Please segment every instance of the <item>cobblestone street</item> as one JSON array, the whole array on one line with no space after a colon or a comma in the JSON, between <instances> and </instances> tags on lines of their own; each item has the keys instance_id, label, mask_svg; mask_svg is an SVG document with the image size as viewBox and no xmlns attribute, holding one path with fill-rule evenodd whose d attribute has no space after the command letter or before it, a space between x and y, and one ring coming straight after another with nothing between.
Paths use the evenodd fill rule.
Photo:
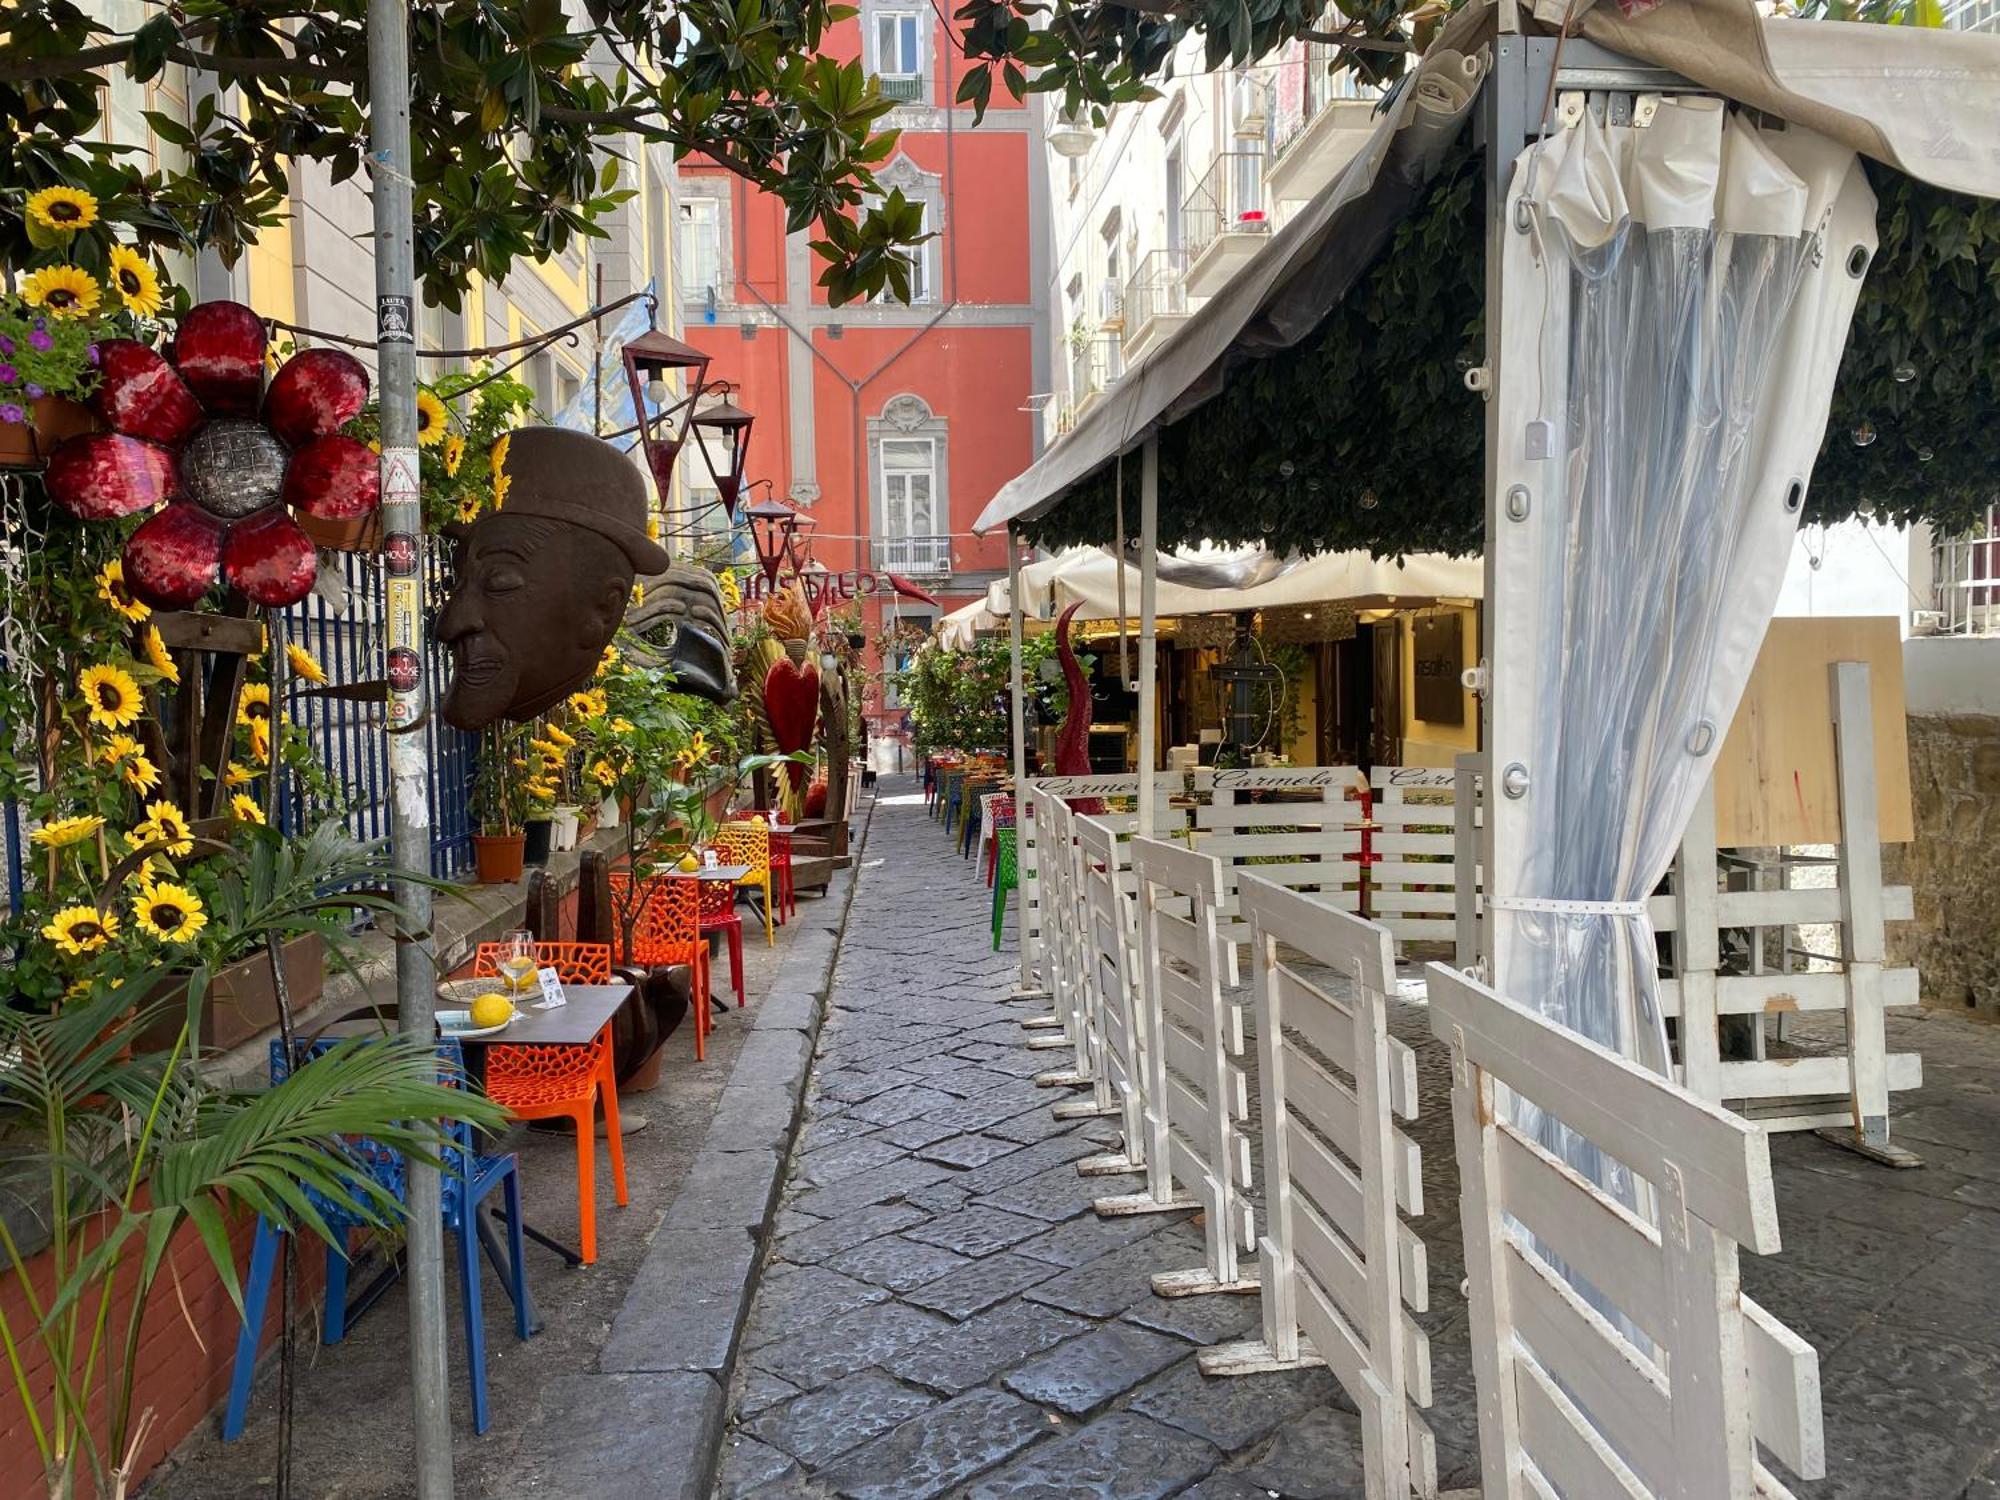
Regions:
<instances>
[{"instance_id":1,"label":"cobblestone street","mask_svg":"<svg viewBox=\"0 0 2000 1500\"><path fill-rule=\"evenodd\" d=\"M1102 1220L1089 1205L1137 1179L1078 1176L1073 1162L1116 1141L1111 1120L1055 1121L1050 1106L1071 1094L1036 1087L1031 1078L1064 1055L1026 1048L1028 1006L1009 1003L1017 958L1011 917L1001 952L990 950L989 894L907 783L886 784L869 833L796 1152L732 1384L717 1496L919 1500L942 1496L1253 1499L1361 1496L1358 1418L1325 1370L1207 1380L1195 1366L1198 1347L1250 1333L1259 1318L1255 1296L1155 1297L1150 1275L1200 1263L1200 1235L1187 1212ZM1993 1500L1995 1438L1984 1392L2000 1369L2000 1326L1989 1278L1974 1266L2000 1243L2000 1118L1991 1085L2000 1031L1953 1015L1892 1019L1891 1045L1923 1049L1932 1080L1898 1116L1898 1130L1932 1163L1927 1171L1892 1174L1807 1136L1775 1139L1785 1253L1766 1262L1744 1255L1745 1285L1821 1350L1831 1478L1798 1494L1876 1500ZM1443 1051L1429 1041L1422 1008L1399 1005L1394 1029L1420 1051L1427 1213L1416 1222L1430 1251L1432 1410L1442 1487L1476 1485L1476 1440Z\"/></svg>"}]
</instances>

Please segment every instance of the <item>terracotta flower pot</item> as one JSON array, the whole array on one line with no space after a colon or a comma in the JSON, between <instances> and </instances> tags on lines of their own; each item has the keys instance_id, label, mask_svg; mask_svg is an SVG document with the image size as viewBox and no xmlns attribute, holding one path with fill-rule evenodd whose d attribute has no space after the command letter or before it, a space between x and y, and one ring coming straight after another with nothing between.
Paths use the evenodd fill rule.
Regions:
<instances>
[{"instance_id":1,"label":"terracotta flower pot","mask_svg":"<svg viewBox=\"0 0 2000 1500\"><path fill-rule=\"evenodd\" d=\"M526 832L499 835L472 835L478 881L484 884L493 884L517 882L523 877Z\"/></svg>"},{"instance_id":2,"label":"terracotta flower pot","mask_svg":"<svg viewBox=\"0 0 2000 1500\"><path fill-rule=\"evenodd\" d=\"M342 519L323 519L299 512L293 518L318 547L329 550L369 554L379 553L382 533L381 512L379 508L361 516Z\"/></svg>"},{"instance_id":3,"label":"terracotta flower pot","mask_svg":"<svg viewBox=\"0 0 2000 1500\"><path fill-rule=\"evenodd\" d=\"M43 396L31 402L28 421L19 423L0 423L0 468L38 468L45 462L54 446L64 439L97 430L100 423L88 407L63 397Z\"/></svg>"}]
</instances>

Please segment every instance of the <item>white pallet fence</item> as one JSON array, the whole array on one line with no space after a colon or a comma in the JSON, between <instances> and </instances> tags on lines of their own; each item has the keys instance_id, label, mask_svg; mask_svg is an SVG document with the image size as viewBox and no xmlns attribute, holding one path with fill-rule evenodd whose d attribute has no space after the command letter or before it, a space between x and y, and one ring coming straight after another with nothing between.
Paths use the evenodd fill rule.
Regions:
<instances>
[{"instance_id":1,"label":"white pallet fence","mask_svg":"<svg viewBox=\"0 0 2000 1500\"><path fill-rule=\"evenodd\" d=\"M1413 1051L1387 1033L1387 997L1394 985L1392 939L1386 929L1247 872L1239 881L1241 909L1250 929L1263 1121L1262 1167L1267 1221L1259 1252L1263 1338L1212 1347L1197 1356L1203 1373L1226 1376L1325 1363L1362 1412L1366 1494L1388 1500L1436 1495L1435 1444L1417 1409L1431 1403L1428 1341L1409 1314L1427 1307L1427 1265L1423 1242L1401 1219L1423 1213L1420 1150L1395 1124L1418 1115L1417 1075ZM1345 994L1331 994L1280 953L1279 943L1345 977Z\"/></svg>"},{"instance_id":2,"label":"white pallet fence","mask_svg":"<svg viewBox=\"0 0 2000 1500\"><path fill-rule=\"evenodd\" d=\"M1431 964L1427 982L1432 1031L1452 1049L1454 1115L1485 1500L1614 1496L1632 1500L1788 1500L1790 1492L1758 1458L1759 1443L1803 1479L1823 1476L1824 1452L1815 1351L1740 1292L1738 1246L1768 1255L1780 1247L1766 1133L1718 1106L1576 1035L1446 965ZM1500 1089L1533 1103L1595 1144L1644 1181L1660 1225L1656 1229L1515 1128ZM1544 1248L1593 1290L1588 1298L1545 1258Z\"/></svg>"},{"instance_id":3,"label":"white pallet fence","mask_svg":"<svg viewBox=\"0 0 2000 1500\"><path fill-rule=\"evenodd\" d=\"M1890 1143L1888 1094L1922 1084L1921 1055L1887 1052L1883 1013L1886 1006L1914 1006L1919 1000L1918 971L1886 964L1885 921L1913 918L1911 888L1882 885L1871 708L1866 664L1851 662L1831 666L1842 839L1832 865L1836 884L1828 889L1723 890L1712 785L1706 789L1682 839L1671 895L1653 897L1648 909L1657 930L1674 934L1675 976L1661 981L1663 1011L1678 1018L1683 1082L1705 1099L1724 1101L1770 1130L1824 1129L1833 1139L1899 1165L1914 1165L1917 1159ZM1830 971L1765 973L1720 974L1720 931L1749 928L1761 953L1762 929L1828 926L1838 934L1840 968ZM1770 1057L1764 1054L1764 1018L1809 1011L1844 1011L1849 1048L1845 1055ZM1725 1060L1720 1053L1722 1017L1753 1017L1751 1058Z\"/></svg>"},{"instance_id":4,"label":"white pallet fence","mask_svg":"<svg viewBox=\"0 0 2000 1500\"><path fill-rule=\"evenodd\" d=\"M1487 760L1482 753L1461 753L1455 757L1456 790L1454 798L1454 864L1459 870L1472 872L1469 878L1455 877L1454 936L1456 966L1468 970L1479 961L1479 896L1483 886L1482 850L1485 813L1483 805Z\"/></svg>"},{"instance_id":5,"label":"white pallet fence","mask_svg":"<svg viewBox=\"0 0 2000 1500\"><path fill-rule=\"evenodd\" d=\"M1039 1074L1035 1081L1043 1087L1089 1085L1093 1080L1090 1064L1089 1023L1085 1012L1087 987L1083 956L1081 910L1077 887L1073 815L1064 802L1037 789L1031 793L1041 852L1042 928L1042 978L1050 993L1052 1015L1032 1017L1022 1024L1040 1030L1054 1023L1071 1054L1071 1065Z\"/></svg>"},{"instance_id":6,"label":"white pallet fence","mask_svg":"<svg viewBox=\"0 0 2000 1500\"><path fill-rule=\"evenodd\" d=\"M1248 1079L1241 1065L1245 1040L1242 1008L1223 997L1221 945L1218 932L1222 877L1219 860L1160 840L1135 838L1131 845L1138 897L1139 993L1149 1040L1148 1145L1171 1181L1189 1188L1206 1209L1204 1265L1153 1276L1153 1290L1164 1296L1256 1290L1256 1279L1243 1273L1238 1254L1256 1248L1251 1207L1246 1195L1251 1185Z\"/></svg>"},{"instance_id":7,"label":"white pallet fence","mask_svg":"<svg viewBox=\"0 0 2000 1500\"><path fill-rule=\"evenodd\" d=\"M1370 777L1372 801L1369 849L1375 860L1367 868L1367 916L1387 928L1398 942L1451 942L1457 938L1459 856L1456 829L1459 771L1453 767L1375 767Z\"/></svg>"},{"instance_id":8,"label":"white pallet fence","mask_svg":"<svg viewBox=\"0 0 2000 1500\"><path fill-rule=\"evenodd\" d=\"M1034 794L1038 789L1060 799L1136 798L1139 783L1136 775L1047 776L1030 779L1015 786L1017 813L1017 871L1020 908L1018 931L1024 957L1024 970L1036 983L1048 984L1043 964L1045 901L1042 889L1040 833L1034 818ZM1183 792L1186 780L1179 772L1156 775L1155 784L1161 794L1156 815L1162 833L1171 827L1177 812L1168 807L1168 799Z\"/></svg>"}]
</instances>

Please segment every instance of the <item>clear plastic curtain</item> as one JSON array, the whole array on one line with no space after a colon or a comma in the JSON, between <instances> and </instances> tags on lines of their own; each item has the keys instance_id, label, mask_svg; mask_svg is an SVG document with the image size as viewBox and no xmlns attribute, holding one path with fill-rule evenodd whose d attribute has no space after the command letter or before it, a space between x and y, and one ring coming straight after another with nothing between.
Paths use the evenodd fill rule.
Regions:
<instances>
[{"instance_id":1,"label":"clear plastic curtain","mask_svg":"<svg viewBox=\"0 0 2000 1500\"><path fill-rule=\"evenodd\" d=\"M1506 266L1521 294L1506 302L1507 367L1544 382L1553 458L1540 465L1533 568L1511 585L1514 624L1496 648L1535 651L1529 835L1495 853L1510 900L1495 903L1496 961L1506 990L1601 1044L1667 1072L1653 933L1642 904L1665 874L1730 723L1776 600L1873 231L1873 201L1852 154L1803 130L1764 132L1706 98L1663 102L1648 126L1603 126L1591 116L1524 156L1516 180L1530 205Z\"/></svg>"}]
</instances>

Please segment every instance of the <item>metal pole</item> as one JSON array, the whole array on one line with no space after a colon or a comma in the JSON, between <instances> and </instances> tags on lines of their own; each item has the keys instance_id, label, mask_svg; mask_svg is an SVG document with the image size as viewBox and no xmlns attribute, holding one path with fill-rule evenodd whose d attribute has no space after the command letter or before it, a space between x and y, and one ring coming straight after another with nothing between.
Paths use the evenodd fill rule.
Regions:
<instances>
[{"instance_id":1,"label":"metal pole","mask_svg":"<svg viewBox=\"0 0 2000 1500\"><path fill-rule=\"evenodd\" d=\"M1137 809L1140 836L1154 836L1154 786L1156 753L1156 652L1157 612L1156 608L1159 466L1156 435L1147 435L1142 452L1140 531L1140 632L1138 650L1139 708ZM1119 558L1121 572L1125 562Z\"/></svg>"},{"instance_id":2,"label":"metal pole","mask_svg":"<svg viewBox=\"0 0 2000 1500\"><path fill-rule=\"evenodd\" d=\"M385 534L385 612L391 694L388 716L392 861L397 872L429 873L431 821L424 736L412 732L424 714L424 620L421 601L422 545L415 400L414 281L407 0L368 0L368 33L371 157L381 435L381 488ZM440 1181L438 1169L412 1158L407 1167L406 1280L409 1304L411 1401L415 1442L415 1481L418 1500L451 1500L453 1469L448 1406ZM431 891L426 885L398 877L394 891L403 913L397 931L396 985L400 1031L426 1048L435 1044L434 1007L435 964Z\"/></svg>"},{"instance_id":3,"label":"metal pole","mask_svg":"<svg viewBox=\"0 0 2000 1500\"><path fill-rule=\"evenodd\" d=\"M1020 544L1011 524L1006 530L1009 595L1010 673L1011 697L1010 717L1013 787L1016 803L1016 830L1025 828L1028 774L1025 735L1024 663L1024 628ZM1020 945L1019 988L1024 991L1036 988L1031 967L1030 945L1025 937L1028 921L1024 889L1020 918L1025 940Z\"/></svg>"}]
</instances>

